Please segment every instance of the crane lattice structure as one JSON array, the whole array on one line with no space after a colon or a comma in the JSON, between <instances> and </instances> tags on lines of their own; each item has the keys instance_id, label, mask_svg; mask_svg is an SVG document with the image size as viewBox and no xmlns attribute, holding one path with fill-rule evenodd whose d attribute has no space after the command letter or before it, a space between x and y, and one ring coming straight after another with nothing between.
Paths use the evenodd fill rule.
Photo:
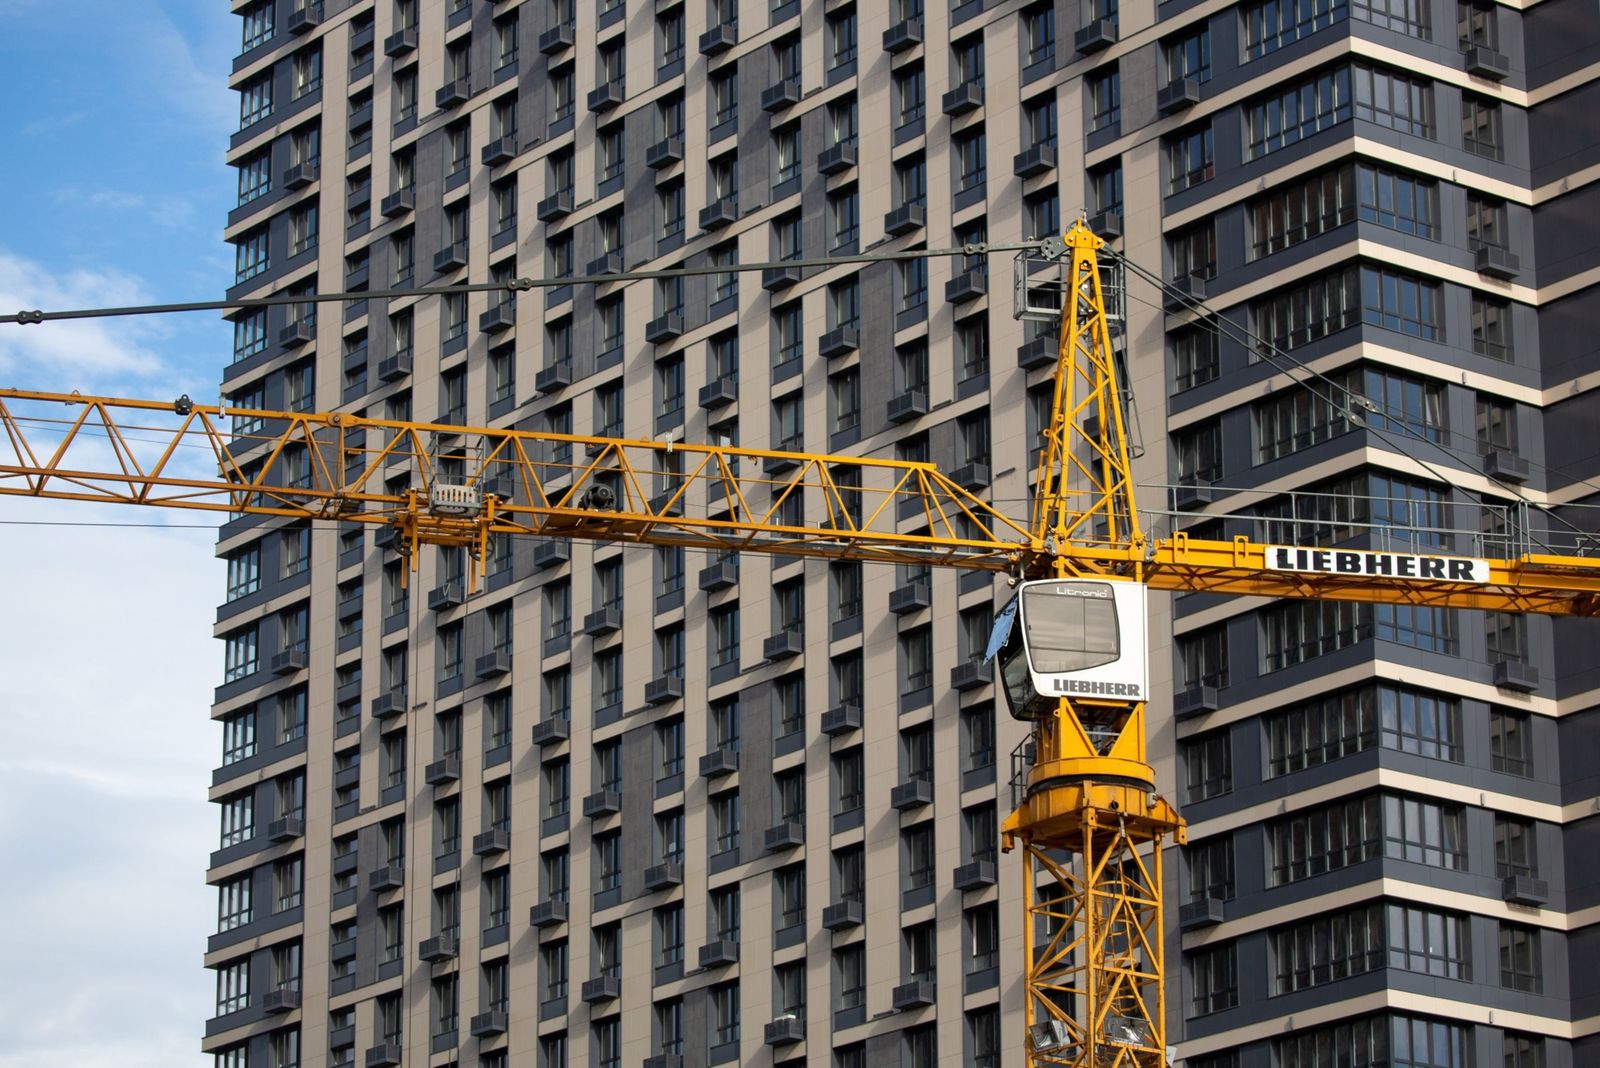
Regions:
<instances>
[{"instance_id":1,"label":"crane lattice structure","mask_svg":"<svg viewBox=\"0 0 1600 1068\"><path fill-rule=\"evenodd\" d=\"M927 463L372 418L342 412L306 413L0 389L0 494L381 526L395 549L415 562L420 546L460 547L471 555L473 585L484 560L505 538L525 535L995 571L1017 580L1090 577L1142 583L1153 589L1594 616L1600 613L1600 557L1527 551L1490 560L1366 553L1149 534L1141 529L1098 262L1104 243L1078 222L1059 248L1065 277L1054 389L1029 524L1015 521ZM1183 841L1183 821L1157 791L1146 753L1146 704L1063 696L1033 724L1023 800L1001 827L1006 849L1020 847L1024 864L1027 1062L1076 1068L1161 1068L1166 1064L1162 846Z\"/></svg>"}]
</instances>

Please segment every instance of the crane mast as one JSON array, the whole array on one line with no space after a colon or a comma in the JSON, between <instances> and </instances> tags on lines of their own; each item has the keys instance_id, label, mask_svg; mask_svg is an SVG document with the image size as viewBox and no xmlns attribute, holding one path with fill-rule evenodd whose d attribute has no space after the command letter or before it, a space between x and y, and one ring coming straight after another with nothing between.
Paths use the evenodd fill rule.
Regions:
<instances>
[{"instance_id":1,"label":"crane mast","mask_svg":"<svg viewBox=\"0 0 1600 1068\"><path fill-rule=\"evenodd\" d=\"M1063 615L1111 617L1115 650L1145 670L1145 589L1191 591L1600 616L1600 558L1523 550L1500 559L1466 560L1263 545L1239 536L1226 541L1148 536L1141 528L1099 266L1103 243L1079 221L1062 238L1064 285L1054 389L1029 525L1020 525L927 463L367 418L350 413L303 413L0 388L0 494L385 527L392 547L415 562L421 545L460 547L472 557L472 579L501 538L527 535L984 570L1007 574L1021 592L1002 614L990 652L1001 654L1000 684L1015 714L1031 723L1021 800L1001 826L1003 847L1021 851L1028 1066L1163 1068L1166 1064L1163 847L1184 841L1184 821L1158 793L1146 750L1147 684L1073 686L1071 671L1051 677L1028 652L1029 633Z\"/></svg>"}]
</instances>

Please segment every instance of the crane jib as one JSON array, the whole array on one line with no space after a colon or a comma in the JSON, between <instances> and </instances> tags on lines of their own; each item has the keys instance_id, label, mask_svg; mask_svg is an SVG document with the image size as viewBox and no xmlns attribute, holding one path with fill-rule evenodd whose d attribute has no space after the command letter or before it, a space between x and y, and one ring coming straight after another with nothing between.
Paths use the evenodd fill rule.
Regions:
<instances>
[{"instance_id":1,"label":"crane jib","mask_svg":"<svg viewBox=\"0 0 1600 1068\"><path fill-rule=\"evenodd\" d=\"M1267 545L1265 552L1266 565L1270 570L1374 578L1393 578L1484 585L1490 581L1491 570L1488 560L1434 555L1352 550L1337 550Z\"/></svg>"}]
</instances>

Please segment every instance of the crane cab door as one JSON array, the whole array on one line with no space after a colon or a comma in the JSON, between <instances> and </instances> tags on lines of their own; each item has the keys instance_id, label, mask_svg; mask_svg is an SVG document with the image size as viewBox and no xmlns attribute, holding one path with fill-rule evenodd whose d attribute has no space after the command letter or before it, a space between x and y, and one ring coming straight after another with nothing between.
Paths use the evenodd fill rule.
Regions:
<instances>
[{"instance_id":1,"label":"crane cab door","mask_svg":"<svg viewBox=\"0 0 1600 1068\"><path fill-rule=\"evenodd\" d=\"M987 652L998 660L1005 699L1014 718L1033 721L1056 710L1060 698L1131 704L1146 700L1148 692L1147 610L1146 585L1129 581L1047 579L1024 582L999 615Z\"/></svg>"}]
</instances>

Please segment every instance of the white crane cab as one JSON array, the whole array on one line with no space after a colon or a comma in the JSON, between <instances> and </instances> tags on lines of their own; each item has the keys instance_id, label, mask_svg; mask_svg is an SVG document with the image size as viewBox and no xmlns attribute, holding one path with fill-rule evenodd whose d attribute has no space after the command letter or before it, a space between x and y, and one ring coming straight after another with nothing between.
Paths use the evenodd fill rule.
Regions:
<instances>
[{"instance_id":1,"label":"white crane cab","mask_svg":"<svg viewBox=\"0 0 1600 1068\"><path fill-rule=\"evenodd\" d=\"M1054 712L1061 697L1130 705L1148 699L1147 590L1145 584L1122 580L1080 579L1042 579L1023 582L997 619L986 656L998 658L1002 687L1012 716L1022 720L1035 720Z\"/></svg>"}]
</instances>

